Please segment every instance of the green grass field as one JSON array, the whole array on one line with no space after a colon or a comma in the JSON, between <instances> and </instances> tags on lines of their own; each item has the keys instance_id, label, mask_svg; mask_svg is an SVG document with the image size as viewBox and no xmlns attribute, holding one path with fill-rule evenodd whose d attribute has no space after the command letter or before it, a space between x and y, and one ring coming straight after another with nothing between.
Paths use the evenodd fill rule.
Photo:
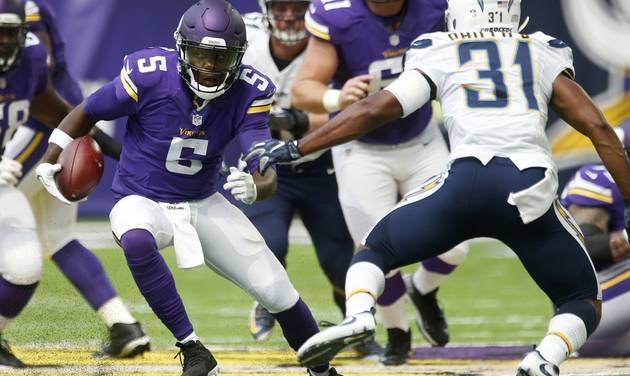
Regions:
<instances>
[{"instance_id":1,"label":"green grass field","mask_svg":"<svg viewBox=\"0 0 630 376\"><path fill-rule=\"evenodd\" d=\"M517 259L496 251L497 243L476 243L464 265L456 270L443 286L440 294L450 325L451 343L524 344L534 343L544 334L547 321L551 314L550 303L529 278ZM15 347L73 347L97 349L106 337L106 330L99 318L62 275L52 262L46 261L43 279L32 301L5 333L5 337ZM252 302L246 294L205 267L184 271L175 268L173 249L166 249L163 254L174 273L177 285L196 330L206 345L235 347L256 345L249 335L247 327L248 313ZM290 277L303 298L310 306L317 320L339 321L341 317L332 301L330 288L318 266L311 246L292 246L288 266ZM121 297L152 338L154 348L173 349L174 340L166 329L153 314L138 291L127 267L121 249L96 251ZM281 332L277 329L271 340L262 346L286 348ZM426 345L412 323L415 345ZM380 330L377 338L383 343L384 333ZM409 320L413 320L412 309L408 307Z\"/></svg>"}]
</instances>

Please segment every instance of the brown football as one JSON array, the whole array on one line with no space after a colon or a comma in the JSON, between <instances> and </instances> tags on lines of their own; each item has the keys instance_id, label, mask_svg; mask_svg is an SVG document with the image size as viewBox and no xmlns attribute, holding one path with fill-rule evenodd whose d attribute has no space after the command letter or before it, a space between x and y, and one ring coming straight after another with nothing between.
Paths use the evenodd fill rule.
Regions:
<instances>
[{"instance_id":1,"label":"brown football","mask_svg":"<svg viewBox=\"0 0 630 376\"><path fill-rule=\"evenodd\" d=\"M60 192L70 201L78 201L88 196L97 186L103 174L104 166L104 161L102 151L96 142L89 136L83 136L77 138L64 149L58 158L58 162L62 167L61 171L56 175L55 179Z\"/></svg>"}]
</instances>

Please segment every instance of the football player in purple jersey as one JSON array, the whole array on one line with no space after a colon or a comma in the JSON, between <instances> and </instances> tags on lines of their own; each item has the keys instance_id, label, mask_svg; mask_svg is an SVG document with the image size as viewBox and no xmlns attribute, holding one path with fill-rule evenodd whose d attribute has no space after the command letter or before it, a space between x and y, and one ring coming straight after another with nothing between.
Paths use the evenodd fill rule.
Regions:
<instances>
[{"instance_id":1,"label":"football player in purple jersey","mask_svg":"<svg viewBox=\"0 0 630 376\"><path fill-rule=\"evenodd\" d=\"M253 141L270 139L267 121L275 89L274 84L254 67L240 64L247 45L245 26L240 14L225 0L202 0L190 7L183 15L175 32L176 50L165 48L149 48L126 55L120 75L94 93L71 112L51 135L44 161L37 168L38 177L53 196L60 196L53 177L60 167L56 162L61 150L75 138L87 133L96 121L128 117L122 152L112 187L117 202L110 214L112 231L122 247L130 270L139 289L154 312L174 336L183 356L183 376L218 374L218 363L196 335L175 285L174 279L159 250L173 244L179 268L190 268L205 264L243 289L274 315L291 347L296 349L319 330L310 311L288 279L286 272L247 217L215 190L225 145L235 138L245 150ZM256 163L249 163L246 170L232 169L225 187L237 200L247 203L270 197L275 192L276 178L273 170L263 176L256 172ZM309 373L316 375L337 375L336 371L325 362L310 366Z\"/></svg>"},{"instance_id":2,"label":"football player in purple jersey","mask_svg":"<svg viewBox=\"0 0 630 376\"><path fill-rule=\"evenodd\" d=\"M3 157L14 160L22 165L22 177L16 186L26 195L35 216L38 235L45 255L49 256L106 324L109 331L109 340L98 355L105 355L113 357L132 357L149 349L149 339L118 296L97 257L75 239L74 231L77 215L77 204L67 205L50 196L36 179L34 168L45 152L47 139L52 130L32 117L23 127L19 127L5 148ZM58 30L54 13L47 0L27 0L25 4L27 26L42 42L49 52L49 67L52 77L52 84L62 97L72 105L78 105L83 98L79 87L67 70L64 51L65 47ZM99 142L107 154L120 155L119 144L107 144Z\"/></svg>"},{"instance_id":3,"label":"football player in purple jersey","mask_svg":"<svg viewBox=\"0 0 630 376\"><path fill-rule=\"evenodd\" d=\"M18 0L0 0L0 154L17 129L28 121L30 116L50 128L54 128L72 108L57 92L50 81L47 63L47 49L36 35L27 31L24 4ZM13 355L2 335L7 326L25 307L35 290L41 277L42 263L42 251L36 228L36 221L28 201L24 194L14 186L22 176L22 164L4 156L0 162L0 246L0 365L23 367L23 363ZM102 142L114 142L102 132L94 136Z\"/></svg>"},{"instance_id":4,"label":"football player in purple jersey","mask_svg":"<svg viewBox=\"0 0 630 376\"><path fill-rule=\"evenodd\" d=\"M328 112L332 115L369 94L378 91L397 78L403 70L403 56L412 40L422 33L442 30L444 26L444 11L447 3L443 0L314 0L306 16L306 27L311 35L303 63L297 74L292 91L294 107L311 112ZM406 118L396 120L349 143L333 148L332 152L339 188L339 198L349 229L357 246L377 221L394 207L401 197L430 177L440 174L446 165L448 152L446 144L432 118L431 105L427 104ZM437 301L436 295L440 284L465 258L468 248L467 243L455 247L452 251L423 262L413 277L409 296L416 310L416 324L425 338L432 346L444 346L449 339L446 321ZM385 292L379 299L377 307L387 330L389 340L382 359L382 364L393 365L404 363L410 350L411 334L404 310L406 289L399 271L394 269L388 276Z\"/></svg>"},{"instance_id":5,"label":"football player in purple jersey","mask_svg":"<svg viewBox=\"0 0 630 376\"><path fill-rule=\"evenodd\" d=\"M586 247L597 271L602 291L602 318L597 328L578 352L582 356L630 357L630 315L627 310L630 303L630 244L625 230L623 197L605 166L601 165L585 165L579 169L563 190L561 202L571 213L580 227L585 237ZM630 118L618 125L616 130L626 148L630 148Z\"/></svg>"}]
</instances>

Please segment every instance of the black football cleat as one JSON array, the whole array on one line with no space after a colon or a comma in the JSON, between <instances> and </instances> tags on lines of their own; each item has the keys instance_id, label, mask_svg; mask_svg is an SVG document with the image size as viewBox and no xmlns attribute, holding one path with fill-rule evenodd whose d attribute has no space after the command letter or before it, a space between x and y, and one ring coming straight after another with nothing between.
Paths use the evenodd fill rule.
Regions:
<instances>
[{"instance_id":1,"label":"black football cleat","mask_svg":"<svg viewBox=\"0 0 630 376\"><path fill-rule=\"evenodd\" d=\"M183 369L182 376L215 376L219 374L219 367L216 360L208 349L199 341L189 341L185 343L176 342L176 346L181 349L175 357L179 356ZM184 357L182 362L181 355Z\"/></svg>"},{"instance_id":2,"label":"black football cleat","mask_svg":"<svg viewBox=\"0 0 630 376\"><path fill-rule=\"evenodd\" d=\"M447 323L443 311L439 306L437 298L437 288L429 293L423 295L412 285L408 294L413 304L416 315L416 323L423 337L434 347L444 347L449 341L449 335Z\"/></svg>"},{"instance_id":3,"label":"black football cleat","mask_svg":"<svg viewBox=\"0 0 630 376\"><path fill-rule=\"evenodd\" d=\"M115 323L109 330L109 341L104 345L102 350L94 354L94 357L129 358L132 358L145 352L150 350L150 338L144 332L138 322L131 324Z\"/></svg>"},{"instance_id":4,"label":"black football cleat","mask_svg":"<svg viewBox=\"0 0 630 376\"><path fill-rule=\"evenodd\" d=\"M381 359L381 364L388 366L392 366L405 364L408 360L411 349L411 330L405 331L398 328L391 328L387 330L388 338L388 342Z\"/></svg>"},{"instance_id":5,"label":"black football cleat","mask_svg":"<svg viewBox=\"0 0 630 376\"><path fill-rule=\"evenodd\" d=\"M7 366L17 368L24 368L27 366L15 356L12 351L6 340L2 339L2 333L0 333L0 366Z\"/></svg>"},{"instance_id":6,"label":"black football cleat","mask_svg":"<svg viewBox=\"0 0 630 376\"><path fill-rule=\"evenodd\" d=\"M355 345L351 348L356 354L359 359L363 360L367 360L377 362L379 361L383 353L383 348L377 343L372 336L365 341Z\"/></svg>"}]
</instances>

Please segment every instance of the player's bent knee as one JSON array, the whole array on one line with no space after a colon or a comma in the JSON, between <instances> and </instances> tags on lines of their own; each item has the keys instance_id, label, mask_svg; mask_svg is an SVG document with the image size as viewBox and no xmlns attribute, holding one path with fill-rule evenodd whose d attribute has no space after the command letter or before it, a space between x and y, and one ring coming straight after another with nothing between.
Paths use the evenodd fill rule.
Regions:
<instances>
[{"instance_id":1,"label":"player's bent knee","mask_svg":"<svg viewBox=\"0 0 630 376\"><path fill-rule=\"evenodd\" d=\"M168 242L171 236L170 229L164 229L160 219L163 219L164 215L158 204L146 198L140 196L132 195L123 198L117 202L110 213L110 218L112 233L119 242L125 234L132 230L142 229L150 233L160 247L165 246Z\"/></svg>"},{"instance_id":2,"label":"player's bent knee","mask_svg":"<svg viewBox=\"0 0 630 376\"><path fill-rule=\"evenodd\" d=\"M385 261L382 255L374 251L367 247L364 247L354 254L351 265L355 264L359 262L368 262L374 264L382 270L384 274L387 274L388 272Z\"/></svg>"},{"instance_id":3,"label":"player's bent knee","mask_svg":"<svg viewBox=\"0 0 630 376\"><path fill-rule=\"evenodd\" d=\"M585 299L583 300L573 300L563 304L557 308L556 316L564 314L570 314L578 317L583 322L586 332L587 337L591 335L595 330L599 322L599 316L598 311L602 311L597 299Z\"/></svg>"},{"instance_id":4,"label":"player's bent knee","mask_svg":"<svg viewBox=\"0 0 630 376\"><path fill-rule=\"evenodd\" d=\"M36 283L41 279L43 264L40 244L34 231L29 229L12 229L11 233L3 240L10 242L11 246L6 247L6 242L2 248L5 248L2 252L2 276L9 282L16 285L31 285Z\"/></svg>"},{"instance_id":5,"label":"player's bent knee","mask_svg":"<svg viewBox=\"0 0 630 376\"><path fill-rule=\"evenodd\" d=\"M250 292L262 306L272 313L278 313L289 309L295 305L299 299L299 295L297 291L290 282L285 272L283 275L275 275L274 278L266 283L260 283L250 288Z\"/></svg>"}]
</instances>

